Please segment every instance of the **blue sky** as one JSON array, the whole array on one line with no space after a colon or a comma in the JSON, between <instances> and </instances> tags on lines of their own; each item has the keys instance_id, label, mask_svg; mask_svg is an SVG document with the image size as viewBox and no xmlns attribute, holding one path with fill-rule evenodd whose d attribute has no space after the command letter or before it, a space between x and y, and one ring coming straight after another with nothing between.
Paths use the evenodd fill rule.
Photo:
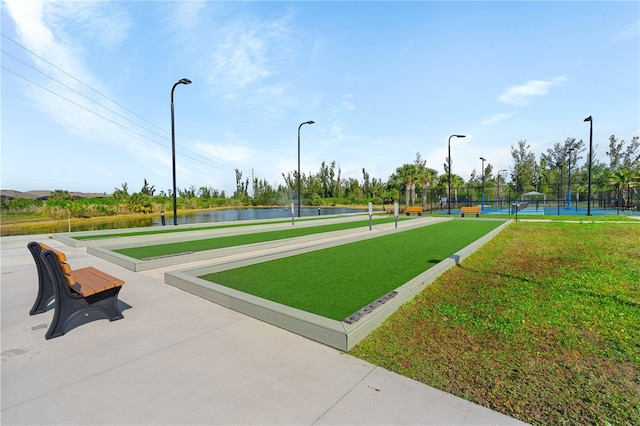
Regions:
<instances>
[{"instance_id":1,"label":"blue sky","mask_svg":"<svg viewBox=\"0 0 640 426\"><path fill-rule=\"evenodd\" d=\"M126 182L131 192L139 192L145 178L159 191L172 187L170 97L172 85L185 76L194 83L178 86L174 92L178 188L209 186L232 194L235 188L235 168L276 185L285 183L281 174L297 170L297 131L300 123L313 119L315 123L301 128L301 172L316 173L322 163L335 161L343 176L361 179L363 167L373 177L385 180L400 165L413 162L418 151L431 167L442 173L450 134L466 134L466 139L452 139L452 172L468 178L484 156L496 171L512 167L511 146L524 139L537 155L569 137L589 141L589 125L582 120L592 114L597 159L605 163L609 135L628 140L640 134L640 2L367 2L347 2L83 1L2 0L1 139L1 189L27 190L50 189L109 193Z\"/></svg>"}]
</instances>

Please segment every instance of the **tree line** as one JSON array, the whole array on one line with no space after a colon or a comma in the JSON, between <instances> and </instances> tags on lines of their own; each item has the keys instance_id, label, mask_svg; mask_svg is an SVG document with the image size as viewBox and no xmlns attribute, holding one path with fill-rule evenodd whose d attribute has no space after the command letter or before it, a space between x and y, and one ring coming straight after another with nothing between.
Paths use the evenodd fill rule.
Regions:
<instances>
[{"instance_id":1,"label":"tree line","mask_svg":"<svg viewBox=\"0 0 640 426\"><path fill-rule=\"evenodd\" d=\"M445 157L442 174L430 167L418 152L413 162L401 165L385 180L373 177L363 167L361 177L344 177L334 161L322 162L317 173L302 173L299 180L302 204L310 206L335 205L389 204L396 202L412 206L421 205L426 208L447 198L457 205L464 190L466 199L477 199L481 187L488 199L504 198L508 190L513 200L522 194L534 191L549 195L560 194L567 188L571 174L571 189L576 197L585 197L588 180L588 149L582 140L568 138L536 156L524 139L511 146L512 165L509 169L496 171L490 162L479 172L474 169L466 182L460 175L448 174L451 161ZM137 192L130 192L126 182L114 190L111 197L88 200L72 200L68 191L58 190L53 192L47 201L21 200L2 200L2 214L39 214L51 217L87 217L133 213L148 213L172 209L172 191L158 191L145 179L142 188ZM235 168L236 187L232 196L211 187L176 188L178 209L204 209L220 207L259 206L286 206L297 201L298 171L282 172L282 184L272 185L265 179L243 177L243 172ZM600 191L617 191L625 205L633 195L637 201L640 187L640 140L637 136L627 143L611 134L607 151L608 165L593 157L591 163L592 185Z\"/></svg>"}]
</instances>

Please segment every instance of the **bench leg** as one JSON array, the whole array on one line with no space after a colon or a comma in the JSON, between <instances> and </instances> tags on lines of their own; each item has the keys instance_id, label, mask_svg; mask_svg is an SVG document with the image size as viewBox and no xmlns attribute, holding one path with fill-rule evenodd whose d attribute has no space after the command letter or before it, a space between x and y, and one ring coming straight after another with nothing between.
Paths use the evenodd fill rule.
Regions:
<instances>
[{"instance_id":1,"label":"bench leg","mask_svg":"<svg viewBox=\"0 0 640 426\"><path fill-rule=\"evenodd\" d=\"M98 314L98 316L90 320L97 319L106 317L110 322L124 318L118 307L118 294L121 287L117 287L89 296L85 298L79 295L75 295L72 297L63 297L56 301L54 316L50 326L45 336L46 340L64 335L70 329L69 327L73 321L83 316L88 317L92 314Z\"/></svg>"},{"instance_id":2,"label":"bench leg","mask_svg":"<svg viewBox=\"0 0 640 426\"><path fill-rule=\"evenodd\" d=\"M46 280L39 280L39 284L38 293L35 301L29 313L32 315L43 313L47 311L47 307L53 302L55 298L53 292L52 284Z\"/></svg>"},{"instance_id":3,"label":"bench leg","mask_svg":"<svg viewBox=\"0 0 640 426\"><path fill-rule=\"evenodd\" d=\"M54 285L40 257L41 248L39 244L35 242L29 242L28 247L36 264L38 276L38 292L33 305L30 311L30 315L33 315L46 312L48 306L54 299Z\"/></svg>"}]
</instances>

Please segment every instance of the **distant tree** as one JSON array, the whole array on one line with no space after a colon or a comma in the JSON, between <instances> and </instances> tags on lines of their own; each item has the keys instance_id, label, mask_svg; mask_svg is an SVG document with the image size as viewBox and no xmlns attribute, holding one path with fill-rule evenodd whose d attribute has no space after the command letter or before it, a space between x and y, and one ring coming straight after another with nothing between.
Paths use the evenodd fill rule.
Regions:
<instances>
[{"instance_id":1,"label":"distant tree","mask_svg":"<svg viewBox=\"0 0 640 426\"><path fill-rule=\"evenodd\" d=\"M515 187L515 191L519 193L527 192L535 187L533 185L536 167L536 158L534 153L530 149L530 145L524 140L520 140L514 148L513 144L511 148L511 153L514 163L511 169L511 179Z\"/></svg>"},{"instance_id":2,"label":"distant tree","mask_svg":"<svg viewBox=\"0 0 640 426\"><path fill-rule=\"evenodd\" d=\"M52 191L48 198L49 201L67 201L72 199L72 197L68 191L64 190L57 189L53 191Z\"/></svg>"},{"instance_id":3,"label":"distant tree","mask_svg":"<svg viewBox=\"0 0 640 426\"><path fill-rule=\"evenodd\" d=\"M422 190L421 193L421 206L426 210L428 188L431 186L435 186L437 180L437 176L438 172L434 169L428 168L423 164L421 168L418 171L418 181L421 185Z\"/></svg>"},{"instance_id":4,"label":"distant tree","mask_svg":"<svg viewBox=\"0 0 640 426\"><path fill-rule=\"evenodd\" d=\"M370 173L366 172L365 168L362 168L363 180L362 188L363 192L363 193L370 196L371 194L371 188Z\"/></svg>"},{"instance_id":5,"label":"distant tree","mask_svg":"<svg viewBox=\"0 0 640 426\"><path fill-rule=\"evenodd\" d=\"M252 201L254 205L270 205L276 203L279 197L277 193L269 183L266 179L260 179L254 176L253 183L253 194Z\"/></svg>"},{"instance_id":6,"label":"distant tree","mask_svg":"<svg viewBox=\"0 0 640 426\"><path fill-rule=\"evenodd\" d=\"M320 170L318 174L318 178L320 182L322 189L321 197L325 198L334 197L336 192L335 173L335 161L331 162L331 165L329 166L323 161L321 165Z\"/></svg>"},{"instance_id":7,"label":"distant tree","mask_svg":"<svg viewBox=\"0 0 640 426\"><path fill-rule=\"evenodd\" d=\"M184 189L177 188L176 190L179 197L187 200L191 199L196 198L196 189L194 185L192 185L188 188L184 188Z\"/></svg>"},{"instance_id":8,"label":"distant tree","mask_svg":"<svg viewBox=\"0 0 640 426\"><path fill-rule=\"evenodd\" d=\"M128 192L128 185L126 182L121 185L121 188L114 188L113 197L115 199L119 201L126 201L129 197L130 196Z\"/></svg>"},{"instance_id":9,"label":"distant tree","mask_svg":"<svg viewBox=\"0 0 640 426\"><path fill-rule=\"evenodd\" d=\"M200 198L204 200L208 200L213 197L213 189L209 187L201 186L198 191L199 197Z\"/></svg>"},{"instance_id":10,"label":"distant tree","mask_svg":"<svg viewBox=\"0 0 640 426\"><path fill-rule=\"evenodd\" d=\"M354 178L350 178L344 181L344 191L345 195L349 201L353 203L356 202L360 202L364 201L364 194L358 180Z\"/></svg>"},{"instance_id":11,"label":"distant tree","mask_svg":"<svg viewBox=\"0 0 640 426\"><path fill-rule=\"evenodd\" d=\"M460 189L462 189L465 184L464 179L458 175L452 173L451 178L451 188L453 192L454 193L453 198L455 205L458 205L458 196ZM447 186L448 184L448 175L447 177Z\"/></svg>"},{"instance_id":12,"label":"distant tree","mask_svg":"<svg viewBox=\"0 0 640 426\"><path fill-rule=\"evenodd\" d=\"M242 182L242 172L237 169L238 168L234 169L235 173L236 183L236 190L234 193L234 197L244 197L248 196L249 179L247 178L245 182Z\"/></svg>"},{"instance_id":13,"label":"distant tree","mask_svg":"<svg viewBox=\"0 0 640 426\"><path fill-rule=\"evenodd\" d=\"M415 197L415 187L418 176L417 169L415 164L405 164L397 168L390 178L390 180L394 183L396 187L404 188L405 192L405 203L412 206L414 205Z\"/></svg>"},{"instance_id":14,"label":"distant tree","mask_svg":"<svg viewBox=\"0 0 640 426\"><path fill-rule=\"evenodd\" d=\"M572 186L579 181L581 176L579 162L582 157L580 154L586 150L582 140L578 141L574 138L567 138L564 143L555 143L553 147L548 149L546 153L541 154L540 159L540 164L538 168L534 168L533 183L536 188L540 186L539 181L543 178L548 186L548 190L553 192L558 191L563 184L560 177L565 184L568 180L569 167L573 173ZM551 190L552 181L554 186L553 191Z\"/></svg>"},{"instance_id":15,"label":"distant tree","mask_svg":"<svg viewBox=\"0 0 640 426\"><path fill-rule=\"evenodd\" d=\"M640 170L640 138L637 136L633 137L630 143L625 146L625 140L619 140L612 134L609 139L609 149L606 153L609 158L609 166L612 171L615 171L619 169Z\"/></svg>"},{"instance_id":16,"label":"distant tree","mask_svg":"<svg viewBox=\"0 0 640 426\"><path fill-rule=\"evenodd\" d=\"M135 213L151 213L153 209L152 208L152 198L147 194L141 192L132 194L127 201L128 206L131 211Z\"/></svg>"},{"instance_id":17,"label":"distant tree","mask_svg":"<svg viewBox=\"0 0 640 426\"><path fill-rule=\"evenodd\" d=\"M140 192L143 194L153 197L155 192L155 188L154 186L150 186L148 182L145 177L144 182L144 184Z\"/></svg>"}]
</instances>

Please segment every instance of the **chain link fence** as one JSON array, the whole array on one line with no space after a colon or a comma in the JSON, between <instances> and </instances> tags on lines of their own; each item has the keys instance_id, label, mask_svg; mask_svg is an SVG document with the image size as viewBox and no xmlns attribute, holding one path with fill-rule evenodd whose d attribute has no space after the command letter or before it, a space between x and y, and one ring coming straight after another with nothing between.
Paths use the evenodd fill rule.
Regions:
<instances>
[{"instance_id":1,"label":"chain link fence","mask_svg":"<svg viewBox=\"0 0 640 426\"><path fill-rule=\"evenodd\" d=\"M545 214L586 214L589 207L595 214L623 214L640 215L640 183L632 183L614 189L609 185L605 186L592 184L590 206L588 206L588 186L580 183L569 186L565 183L564 185L549 185L544 189L537 191L518 192L510 185L466 185L456 188L451 187L451 198L447 197L447 188L422 190L417 187L413 198L402 191L400 203L405 206L421 206L425 211L439 212L451 210L458 210L462 207L482 205L487 213L505 212L509 213L511 206L518 203L526 202L530 208L544 209Z\"/></svg>"}]
</instances>

